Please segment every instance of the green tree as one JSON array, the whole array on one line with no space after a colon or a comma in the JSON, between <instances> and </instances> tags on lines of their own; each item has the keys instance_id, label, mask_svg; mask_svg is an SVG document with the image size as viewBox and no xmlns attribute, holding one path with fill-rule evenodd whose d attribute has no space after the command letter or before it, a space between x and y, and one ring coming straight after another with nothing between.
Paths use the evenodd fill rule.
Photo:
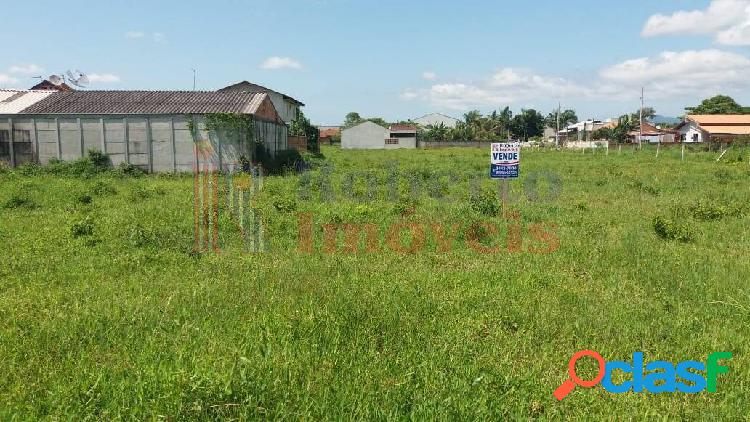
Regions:
<instances>
[{"instance_id":1,"label":"green tree","mask_svg":"<svg viewBox=\"0 0 750 422\"><path fill-rule=\"evenodd\" d=\"M560 112L559 121L560 129L564 129L566 127L572 124L578 123L579 119L575 111L571 109L567 109ZM548 114L544 121L545 126L551 128L557 128L558 110L554 110Z\"/></svg>"},{"instance_id":2,"label":"green tree","mask_svg":"<svg viewBox=\"0 0 750 422\"><path fill-rule=\"evenodd\" d=\"M377 124L386 128L387 128L391 125L389 123L384 120L385 119L378 117L374 117L376 118L369 118L365 120L368 121L369 121Z\"/></svg>"},{"instance_id":3,"label":"green tree","mask_svg":"<svg viewBox=\"0 0 750 422\"><path fill-rule=\"evenodd\" d=\"M309 119L304 114L301 110L298 110L294 120L290 124L289 134L295 136L305 136L307 139L307 150L315 152L319 152L319 129L311 124Z\"/></svg>"},{"instance_id":4,"label":"green tree","mask_svg":"<svg viewBox=\"0 0 750 422\"><path fill-rule=\"evenodd\" d=\"M482 114L477 110L472 110L465 114L464 115L464 121L467 125L471 126L475 126L479 124L479 123L482 118Z\"/></svg>"},{"instance_id":5,"label":"green tree","mask_svg":"<svg viewBox=\"0 0 750 422\"><path fill-rule=\"evenodd\" d=\"M704 100L698 107L686 107L686 111L690 114L746 114L746 109L738 104L733 98L725 95L718 95Z\"/></svg>"},{"instance_id":6,"label":"green tree","mask_svg":"<svg viewBox=\"0 0 750 422\"><path fill-rule=\"evenodd\" d=\"M441 122L440 124L436 125L428 125L425 130L423 134L424 139L429 140L439 141L443 141L448 140L451 134L451 130L448 128Z\"/></svg>"},{"instance_id":7,"label":"green tree","mask_svg":"<svg viewBox=\"0 0 750 422\"><path fill-rule=\"evenodd\" d=\"M639 125L638 118L635 118L631 115L623 115L618 120L618 124L613 128L604 128L594 131L591 135L593 140L613 140L619 143L625 143L628 139L628 133L636 129Z\"/></svg>"},{"instance_id":8,"label":"green tree","mask_svg":"<svg viewBox=\"0 0 750 422\"><path fill-rule=\"evenodd\" d=\"M354 112L351 112L346 115L345 120L342 126L345 128L349 128L354 126L364 121L358 113Z\"/></svg>"},{"instance_id":9,"label":"green tree","mask_svg":"<svg viewBox=\"0 0 750 422\"><path fill-rule=\"evenodd\" d=\"M652 107L644 107L642 110L643 118L644 122L650 120L656 115L656 110ZM629 120L631 121L638 122L640 121L641 111L637 110L631 114Z\"/></svg>"},{"instance_id":10,"label":"green tree","mask_svg":"<svg viewBox=\"0 0 750 422\"><path fill-rule=\"evenodd\" d=\"M521 114L515 116L512 121L511 128L511 132L514 138L521 139L524 141L528 141L532 137L542 136L544 127L544 118L541 113L533 109L522 109Z\"/></svg>"}]
</instances>

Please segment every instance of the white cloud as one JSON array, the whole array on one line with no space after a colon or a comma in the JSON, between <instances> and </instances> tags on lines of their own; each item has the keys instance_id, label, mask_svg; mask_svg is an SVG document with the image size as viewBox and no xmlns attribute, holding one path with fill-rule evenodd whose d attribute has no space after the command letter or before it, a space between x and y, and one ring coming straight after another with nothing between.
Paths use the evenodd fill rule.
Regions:
<instances>
[{"instance_id":1,"label":"white cloud","mask_svg":"<svg viewBox=\"0 0 750 422\"><path fill-rule=\"evenodd\" d=\"M423 72L422 77L424 79L430 81L436 80L437 78L437 74L433 72L425 71L427 72Z\"/></svg>"},{"instance_id":2,"label":"white cloud","mask_svg":"<svg viewBox=\"0 0 750 422\"><path fill-rule=\"evenodd\" d=\"M427 88L406 90L399 96L403 100L420 100L435 106L459 110L487 107L495 108L504 105L524 105L545 100L634 100L639 97L641 86L645 87L649 98L658 100L672 98L693 97L750 88L750 58L740 54L713 49L676 52L664 52L657 56L632 59L600 69L599 77L579 82L555 76L541 75L529 70L510 68L499 69L486 80L479 82L461 82L433 84Z\"/></svg>"},{"instance_id":3,"label":"white cloud","mask_svg":"<svg viewBox=\"0 0 750 422\"><path fill-rule=\"evenodd\" d=\"M645 85L658 95L666 97L695 93L710 92L741 87L750 85L746 75L750 72L750 59L743 55L714 49L707 50L692 50L680 52L665 52L656 57L631 59L603 69L600 73L606 87L615 91L618 85L622 88L631 88Z\"/></svg>"},{"instance_id":4,"label":"white cloud","mask_svg":"<svg viewBox=\"0 0 750 422\"><path fill-rule=\"evenodd\" d=\"M18 65L11 66L8 70L9 73L14 74L33 75L37 76L41 75L44 69L39 66L35 64L20 64Z\"/></svg>"},{"instance_id":5,"label":"white cloud","mask_svg":"<svg viewBox=\"0 0 750 422\"><path fill-rule=\"evenodd\" d=\"M750 18L744 22L720 32L716 35L716 41L721 44L735 46L746 46L750 45Z\"/></svg>"},{"instance_id":6,"label":"white cloud","mask_svg":"<svg viewBox=\"0 0 750 422\"><path fill-rule=\"evenodd\" d=\"M87 75L91 83L117 83L121 81L120 77L116 75L107 73L100 74L96 73L92 73Z\"/></svg>"},{"instance_id":7,"label":"white cloud","mask_svg":"<svg viewBox=\"0 0 750 422\"><path fill-rule=\"evenodd\" d=\"M144 32L140 31L129 31L125 33L125 37L131 39L140 39L145 37L146 35Z\"/></svg>"},{"instance_id":8,"label":"white cloud","mask_svg":"<svg viewBox=\"0 0 750 422\"><path fill-rule=\"evenodd\" d=\"M434 84L430 88L418 91L410 90L401 94L401 99L408 100L419 98L436 106L459 110L488 106L496 107L500 105L541 98L559 98L563 96L581 96L586 92L586 88L561 78L542 76L526 70L508 68L504 68L499 70L486 81L479 83L450 83Z\"/></svg>"},{"instance_id":9,"label":"white cloud","mask_svg":"<svg viewBox=\"0 0 750 422\"><path fill-rule=\"evenodd\" d=\"M0 86L3 85L11 85L15 84L19 82L18 79L15 78L5 74L0 74Z\"/></svg>"},{"instance_id":10,"label":"white cloud","mask_svg":"<svg viewBox=\"0 0 750 422\"><path fill-rule=\"evenodd\" d=\"M400 98L407 101L413 100L419 97L419 93L416 92L411 90L408 90L400 94Z\"/></svg>"},{"instance_id":11,"label":"white cloud","mask_svg":"<svg viewBox=\"0 0 750 422\"><path fill-rule=\"evenodd\" d=\"M274 56L268 58L261 64L261 68L270 70L281 69L299 69L302 67L299 62L291 58L287 57L282 57Z\"/></svg>"},{"instance_id":12,"label":"white cloud","mask_svg":"<svg viewBox=\"0 0 750 422\"><path fill-rule=\"evenodd\" d=\"M678 11L670 15L657 14L650 17L643 28L642 35L648 37L663 35L686 34L712 35L719 44L730 45L750 45L750 0L713 0L706 10Z\"/></svg>"},{"instance_id":13,"label":"white cloud","mask_svg":"<svg viewBox=\"0 0 750 422\"><path fill-rule=\"evenodd\" d=\"M125 33L125 38L135 40L139 40L150 39L156 43L162 44L166 43L166 37L164 33L160 32L154 32L150 33L142 31L129 31Z\"/></svg>"}]
</instances>

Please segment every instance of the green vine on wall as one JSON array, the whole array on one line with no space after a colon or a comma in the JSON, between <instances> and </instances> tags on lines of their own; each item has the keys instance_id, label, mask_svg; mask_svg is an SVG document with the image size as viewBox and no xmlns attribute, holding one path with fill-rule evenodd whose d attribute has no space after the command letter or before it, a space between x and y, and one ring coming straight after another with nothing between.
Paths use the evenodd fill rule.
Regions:
<instances>
[{"instance_id":1,"label":"green vine on wall","mask_svg":"<svg viewBox=\"0 0 750 422\"><path fill-rule=\"evenodd\" d=\"M203 119L206 130L211 133L220 138L224 137L231 138L239 143L247 146L249 155L242 154L239 158L243 168L247 168L252 162L256 160L258 155L263 155L263 141L255 138L255 123L254 116L247 114L219 113L212 113L203 115ZM204 141L200 141L195 120L195 116L188 116L188 126L194 143L199 143Z\"/></svg>"}]
</instances>

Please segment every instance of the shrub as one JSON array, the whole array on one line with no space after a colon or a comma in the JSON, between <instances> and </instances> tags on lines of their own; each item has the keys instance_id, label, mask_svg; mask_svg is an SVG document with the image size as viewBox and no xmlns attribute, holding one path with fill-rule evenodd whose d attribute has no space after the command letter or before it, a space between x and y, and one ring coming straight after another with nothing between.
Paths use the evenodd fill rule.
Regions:
<instances>
[{"instance_id":1,"label":"shrub","mask_svg":"<svg viewBox=\"0 0 750 422\"><path fill-rule=\"evenodd\" d=\"M639 180L635 180L630 183L630 186L636 189L649 194L655 196L659 195L660 191L657 187L647 184Z\"/></svg>"},{"instance_id":2,"label":"shrub","mask_svg":"<svg viewBox=\"0 0 750 422\"><path fill-rule=\"evenodd\" d=\"M690 228L687 224L677 222L671 219L660 216L656 216L653 221L653 226L657 235L663 239L670 240L676 240L682 242L690 242L694 240L694 236Z\"/></svg>"},{"instance_id":3,"label":"shrub","mask_svg":"<svg viewBox=\"0 0 750 422\"><path fill-rule=\"evenodd\" d=\"M82 220L75 222L71 227L71 236L74 238L78 238L84 236L89 236L93 235L94 231L94 225L89 215Z\"/></svg>"},{"instance_id":4,"label":"shrub","mask_svg":"<svg viewBox=\"0 0 750 422\"><path fill-rule=\"evenodd\" d=\"M144 173L140 168L132 164L125 163L120 163L115 173L123 177L141 177Z\"/></svg>"},{"instance_id":5,"label":"shrub","mask_svg":"<svg viewBox=\"0 0 750 422\"><path fill-rule=\"evenodd\" d=\"M255 160L260 163L268 174L276 175L281 174L285 171L297 171L304 167L304 160L301 154L296 150L283 150L277 151L275 155L272 155L262 142L257 142L255 148Z\"/></svg>"},{"instance_id":6,"label":"shrub","mask_svg":"<svg viewBox=\"0 0 750 422\"><path fill-rule=\"evenodd\" d=\"M297 150L292 149L290 150L282 150L277 152L274 158L272 168L268 170L273 174L283 173L285 171L299 171L304 162L304 161L301 155Z\"/></svg>"},{"instance_id":7,"label":"shrub","mask_svg":"<svg viewBox=\"0 0 750 422\"><path fill-rule=\"evenodd\" d=\"M394 205L393 210L395 214L403 216L413 215L416 211L418 203L415 199L409 197L401 196Z\"/></svg>"},{"instance_id":8,"label":"shrub","mask_svg":"<svg viewBox=\"0 0 750 422\"><path fill-rule=\"evenodd\" d=\"M98 181L91 189L91 193L97 196L109 196L117 194L117 190L111 185L107 183L102 181Z\"/></svg>"},{"instance_id":9,"label":"shrub","mask_svg":"<svg viewBox=\"0 0 750 422\"><path fill-rule=\"evenodd\" d=\"M3 208L8 209L24 209L31 210L35 209L39 207L34 201L27 196L23 194L14 194L7 200L3 206Z\"/></svg>"},{"instance_id":10,"label":"shrub","mask_svg":"<svg viewBox=\"0 0 750 422\"><path fill-rule=\"evenodd\" d=\"M498 198L494 191L485 189L480 192L473 192L469 199L470 205L473 210L487 216L495 216L499 214L501 207Z\"/></svg>"},{"instance_id":11,"label":"shrub","mask_svg":"<svg viewBox=\"0 0 750 422\"><path fill-rule=\"evenodd\" d=\"M0 162L0 174L5 174L10 172L10 168L9 167L6 163L2 162Z\"/></svg>"},{"instance_id":12,"label":"shrub","mask_svg":"<svg viewBox=\"0 0 750 422\"><path fill-rule=\"evenodd\" d=\"M41 174L44 172L44 168L37 163L29 162L30 163L25 163L18 166L17 171L20 174L24 176L32 176Z\"/></svg>"},{"instance_id":13,"label":"shrub","mask_svg":"<svg viewBox=\"0 0 750 422\"><path fill-rule=\"evenodd\" d=\"M99 172L108 171L111 167L111 162L109 156L100 151L96 149L90 149L87 153L89 160L94 168Z\"/></svg>"},{"instance_id":14,"label":"shrub","mask_svg":"<svg viewBox=\"0 0 750 422\"><path fill-rule=\"evenodd\" d=\"M75 202L79 204L83 204L86 205L91 204L93 200L92 196L87 193L80 193L75 196Z\"/></svg>"},{"instance_id":15,"label":"shrub","mask_svg":"<svg viewBox=\"0 0 750 422\"><path fill-rule=\"evenodd\" d=\"M136 247L152 247L157 245L156 236L152 230L147 229L140 224L136 224L135 226L130 228L129 233L129 239L132 245Z\"/></svg>"},{"instance_id":16,"label":"shrub","mask_svg":"<svg viewBox=\"0 0 750 422\"><path fill-rule=\"evenodd\" d=\"M295 198L290 196L283 196L277 197L273 200L273 205L276 210L280 212L285 213L296 211L297 207L297 203Z\"/></svg>"},{"instance_id":17,"label":"shrub","mask_svg":"<svg viewBox=\"0 0 750 422\"><path fill-rule=\"evenodd\" d=\"M718 204L703 200L688 206L687 210L692 217L698 220L706 221L717 220L730 216L740 216L743 214L743 210L739 207L735 205L731 205Z\"/></svg>"},{"instance_id":18,"label":"shrub","mask_svg":"<svg viewBox=\"0 0 750 422\"><path fill-rule=\"evenodd\" d=\"M131 197L136 200L141 200L150 198L152 196L152 192L151 190L141 186L136 186L132 189L131 193Z\"/></svg>"}]
</instances>

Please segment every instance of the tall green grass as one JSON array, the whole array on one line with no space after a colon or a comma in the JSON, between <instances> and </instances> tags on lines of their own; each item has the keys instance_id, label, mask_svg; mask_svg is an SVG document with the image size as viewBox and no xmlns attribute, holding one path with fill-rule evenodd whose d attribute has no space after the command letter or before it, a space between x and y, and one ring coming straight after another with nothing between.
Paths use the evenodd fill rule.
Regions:
<instances>
[{"instance_id":1,"label":"tall green grass","mask_svg":"<svg viewBox=\"0 0 750 422\"><path fill-rule=\"evenodd\" d=\"M344 193L340 185L351 171L365 169L382 178L396 164L403 174L427 180L437 172L470 176L488 173L488 153L482 150L346 151L323 147L324 158L315 158L312 177L332 165L335 198L298 194L303 175L268 176L257 206L263 215L268 253L243 254L237 228L223 211L220 254L193 254L192 176L131 176L126 172L5 171L0 176L0 366L0 419L196 419L200 418L375 419L637 418L744 419L750 412L750 245L748 208L750 172L747 159L715 162L716 153L692 153L681 163L678 150L662 149L657 160L653 150L611 152L522 151L522 174L547 171L560 177L561 187L554 201L531 201L522 195L522 182L511 183L526 242L531 224L553 223L560 248L548 254L520 253L480 254L467 247L460 233L451 253L439 253L432 236L419 254L395 253L384 245L375 253L323 253L322 224L373 223L382 230L397 223L460 225L483 220L499 228L498 234L483 240L491 244L503 243L508 225L493 195L498 185L486 180L478 200L463 184L446 182L443 193L452 199L443 203L425 194L412 198L405 176L393 201L382 192L373 197L357 182ZM645 351L647 360L703 360L713 351L733 351L729 374L720 377L717 394L609 394L598 388L577 390L559 404L551 393L566 377L567 360L580 349L594 349L610 360L628 360L634 351ZM298 213L311 212L315 223L315 253L302 254L296 251Z\"/></svg>"}]
</instances>

